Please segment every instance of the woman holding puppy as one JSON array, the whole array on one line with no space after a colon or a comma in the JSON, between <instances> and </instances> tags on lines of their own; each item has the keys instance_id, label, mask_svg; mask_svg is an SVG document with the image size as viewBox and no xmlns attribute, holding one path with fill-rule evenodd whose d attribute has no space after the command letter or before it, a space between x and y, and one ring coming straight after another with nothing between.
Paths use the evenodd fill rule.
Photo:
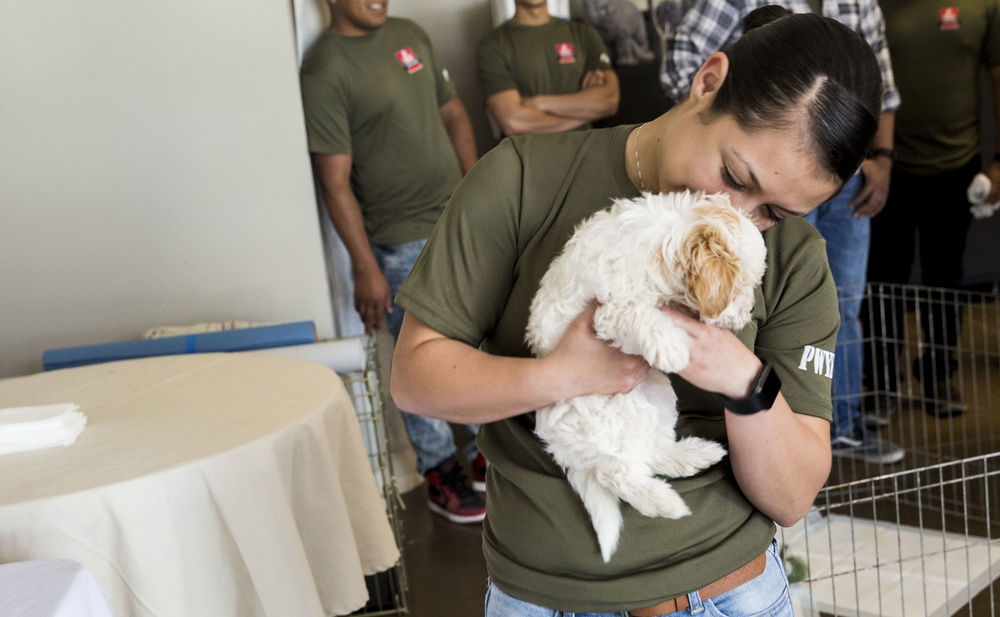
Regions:
<instances>
[{"instance_id":1,"label":"woman holding puppy","mask_svg":"<svg viewBox=\"0 0 1000 617\"><path fill-rule=\"evenodd\" d=\"M867 43L835 20L808 14L784 16L745 34L726 52L712 55L696 74L689 98L648 124L507 139L483 157L460 185L397 299L407 312L394 357L391 388L398 405L413 412L461 423L484 423L476 441L489 462L483 541L490 581L486 599L486 617L627 615L649 617L707 609L705 615L791 615L786 576L774 547L775 523L790 526L805 515L830 471L831 368L838 323L836 292L820 236L801 217L837 192L863 161L877 128L881 91L880 70ZM672 378L681 401L677 436L694 435L722 442L730 455L694 477L671 480L693 513L677 520L645 517L623 503L624 524L618 552L605 564L583 505L533 431L535 409L576 395L628 392L650 368L640 358L626 355L597 339L591 326L593 307L579 316L550 356L532 359L524 340L530 302L546 269L580 222L616 199L685 189L729 193L733 206L753 215L768 248L767 268L750 325L736 333L714 328L676 310L664 309L691 336L691 364Z\"/></svg>"}]
</instances>

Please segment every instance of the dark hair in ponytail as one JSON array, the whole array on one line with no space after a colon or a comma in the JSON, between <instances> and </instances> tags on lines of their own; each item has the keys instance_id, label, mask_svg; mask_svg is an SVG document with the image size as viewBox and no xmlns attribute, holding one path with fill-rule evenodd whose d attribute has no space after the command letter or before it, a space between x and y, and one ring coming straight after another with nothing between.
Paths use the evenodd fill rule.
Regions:
<instances>
[{"instance_id":1,"label":"dark hair in ponytail","mask_svg":"<svg viewBox=\"0 0 1000 617\"><path fill-rule=\"evenodd\" d=\"M708 121L726 114L731 115L744 130L787 128L805 116L813 148L822 167L845 183L855 173L866 156L878 127L881 110L882 83L880 70L873 51L863 38L836 20L812 14L789 14L772 6L755 9L744 20L745 34L726 50L729 61L729 71L704 119Z\"/></svg>"}]
</instances>

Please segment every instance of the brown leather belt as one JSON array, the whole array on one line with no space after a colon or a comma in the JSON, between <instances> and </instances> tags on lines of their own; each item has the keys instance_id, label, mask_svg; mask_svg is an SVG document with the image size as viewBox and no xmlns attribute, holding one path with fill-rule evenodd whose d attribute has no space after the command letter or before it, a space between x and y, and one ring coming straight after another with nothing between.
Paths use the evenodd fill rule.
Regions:
<instances>
[{"instance_id":1,"label":"brown leather belt","mask_svg":"<svg viewBox=\"0 0 1000 617\"><path fill-rule=\"evenodd\" d=\"M763 553L749 563L712 583L698 590L701 599L706 600L731 590L757 577L764 571L766 564L766 553ZM687 609L690 605L687 594L646 608L633 610L627 613L632 617L655 617Z\"/></svg>"}]
</instances>

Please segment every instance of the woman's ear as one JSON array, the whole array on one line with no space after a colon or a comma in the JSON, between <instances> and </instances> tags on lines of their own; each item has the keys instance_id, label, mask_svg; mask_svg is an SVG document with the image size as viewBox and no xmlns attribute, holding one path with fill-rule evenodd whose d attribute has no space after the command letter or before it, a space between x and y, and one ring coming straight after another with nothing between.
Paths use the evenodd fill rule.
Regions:
<instances>
[{"instance_id":1,"label":"woman's ear","mask_svg":"<svg viewBox=\"0 0 1000 617\"><path fill-rule=\"evenodd\" d=\"M715 52L706 59L693 78L690 94L691 98L697 100L706 98L710 101L719 89L727 76L729 66L728 57L722 52Z\"/></svg>"}]
</instances>

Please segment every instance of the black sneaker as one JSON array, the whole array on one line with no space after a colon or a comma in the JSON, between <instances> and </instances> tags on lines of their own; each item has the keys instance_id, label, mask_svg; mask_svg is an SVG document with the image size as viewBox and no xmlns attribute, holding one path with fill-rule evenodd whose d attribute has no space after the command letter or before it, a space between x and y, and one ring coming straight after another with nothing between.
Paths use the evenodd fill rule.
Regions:
<instances>
[{"instance_id":1,"label":"black sneaker","mask_svg":"<svg viewBox=\"0 0 1000 617\"><path fill-rule=\"evenodd\" d=\"M881 439L875 436L862 431L852 436L839 436L831 439L832 452L834 457L846 458L860 461L871 464L893 464L902 461L905 455L905 450L898 445L890 441Z\"/></svg>"},{"instance_id":2,"label":"black sneaker","mask_svg":"<svg viewBox=\"0 0 1000 617\"><path fill-rule=\"evenodd\" d=\"M963 415L967 409L961 392L954 381L949 378L922 383L923 395L922 405L925 412L934 417L943 419L957 417Z\"/></svg>"},{"instance_id":3,"label":"black sneaker","mask_svg":"<svg viewBox=\"0 0 1000 617\"><path fill-rule=\"evenodd\" d=\"M894 394L881 394L876 396L871 396L865 400L865 404L862 411L862 417L866 427L873 430L889 426L899 410L898 400L898 396Z\"/></svg>"},{"instance_id":4,"label":"black sneaker","mask_svg":"<svg viewBox=\"0 0 1000 617\"><path fill-rule=\"evenodd\" d=\"M486 509L484 499L471 489L458 461L453 458L441 463L427 472L429 507L431 511L455 523L465 524L478 523L485 519Z\"/></svg>"},{"instance_id":5,"label":"black sneaker","mask_svg":"<svg viewBox=\"0 0 1000 617\"><path fill-rule=\"evenodd\" d=\"M943 419L957 417L963 415L968 410L954 373L957 364L954 360L950 360L942 366L935 366L934 357L925 355L914 361L912 368L912 374L921 382L922 392L921 406L926 413L936 418Z\"/></svg>"}]
</instances>

